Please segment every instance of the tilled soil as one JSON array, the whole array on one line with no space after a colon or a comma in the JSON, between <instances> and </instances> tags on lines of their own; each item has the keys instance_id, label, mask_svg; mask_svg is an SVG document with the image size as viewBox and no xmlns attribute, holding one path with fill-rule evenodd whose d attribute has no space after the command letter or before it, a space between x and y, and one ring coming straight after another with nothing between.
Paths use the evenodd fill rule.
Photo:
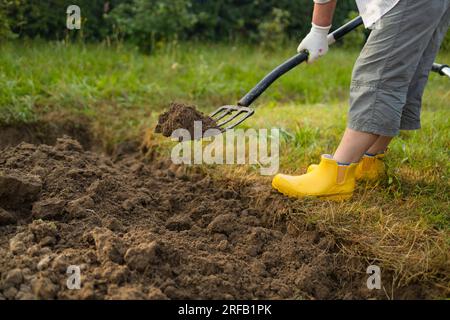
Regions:
<instances>
[{"instance_id":1,"label":"tilled soil","mask_svg":"<svg viewBox=\"0 0 450 320\"><path fill-rule=\"evenodd\" d=\"M57 140L54 146L22 143L17 146L4 148L0 155L0 299L188 299L303 299L368 298L383 294L365 290L366 275L347 271L353 268L365 272L364 268L338 258L336 242L315 229L294 233L278 215L288 203L285 198L271 191L269 185L228 181L215 181L197 169L171 165L170 161L156 160L146 164L138 153L122 155L114 163L110 157L87 151L75 140L65 137ZM72 264L81 268L81 289L70 290L67 286L67 270Z\"/></svg>"},{"instance_id":2,"label":"tilled soil","mask_svg":"<svg viewBox=\"0 0 450 320\"><path fill-rule=\"evenodd\" d=\"M44 119L30 123L8 124L10 125L4 124L0 125L0 150L8 146L15 146L21 142L40 144L44 143L54 145L56 141L56 139L64 135L68 135L75 138L84 146L88 148L94 147L96 143L91 134L88 123L90 121L86 118L78 117L74 119L66 115L58 114L51 114Z\"/></svg>"}]
</instances>

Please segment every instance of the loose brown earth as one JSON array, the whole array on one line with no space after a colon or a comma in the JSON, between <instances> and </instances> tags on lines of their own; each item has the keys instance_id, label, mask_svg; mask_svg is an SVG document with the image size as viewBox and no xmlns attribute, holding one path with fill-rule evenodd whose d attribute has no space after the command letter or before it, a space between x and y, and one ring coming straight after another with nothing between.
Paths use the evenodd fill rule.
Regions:
<instances>
[{"instance_id":1,"label":"loose brown earth","mask_svg":"<svg viewBox=\"0 0 450 320\"><path fill-rule=\"evenodd\" d=\"M155 133L162 133L165 137L170 137L175 130L180 129L185 129L189 131L191 137L194 138L194 122L198 121L202 123L202 134L209 129L217 128L217 123L210 117L205 115L199 111L193 106L189 106L178 103L171 103L168 111L163 113L159 117L158 123L155 129Z\"/></svg>"},{"instance_id":2,"label":"loose brown earth","mask_svg":"<svg viewBox=\"0 0 450 320\"><path fill-rule=\"evenodd\" d=\"M228 299L284 299L385 298L383 291L370 291L366 289L365 264L358 260L345 260L339 255L336 240L313 228L299 232L278 216L289 207L289 201L272 191L268 184L223 179L219 181L211 178L200 169L172 165L168 160L145 161L136 144L129 143L118 147L113 157L87 151L76 140L64 137L57 140L54 146L24 143L4 148L0 154L0 299L181 299L185 298ZM67 289L67 268L71 265L81 266L81 290Z\"/></svg>"}]
</instances>

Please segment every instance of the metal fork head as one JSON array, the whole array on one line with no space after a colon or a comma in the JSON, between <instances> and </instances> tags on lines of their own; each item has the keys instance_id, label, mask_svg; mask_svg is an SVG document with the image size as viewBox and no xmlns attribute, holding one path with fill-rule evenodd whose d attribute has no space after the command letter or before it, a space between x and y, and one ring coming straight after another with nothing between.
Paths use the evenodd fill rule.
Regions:
<instances>
[{"instance_id":1,"label":"metal fork head","mask_svg":"<svg viewBox=\"0 0 450 320\"><path fill-rule=\"evenodd\" d=\"M240 106L227 105L218 108L209 116L217 122L217 126L222 132L233 128L240 124L254 114L254 110L248 107Z\"/></svg>"}]
</instances>

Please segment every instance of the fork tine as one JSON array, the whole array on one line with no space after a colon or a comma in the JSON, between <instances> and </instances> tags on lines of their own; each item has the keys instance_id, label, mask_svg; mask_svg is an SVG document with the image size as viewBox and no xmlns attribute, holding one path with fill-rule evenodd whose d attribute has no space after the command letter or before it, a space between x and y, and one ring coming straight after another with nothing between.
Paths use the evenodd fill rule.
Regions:
<instances>
[{"instance_id":1,"label":"fork tine","mask_svg":"<svg viewBox=\"0 0 450 320\"><path fill-rule=\"evenodd\" d=\"M219 115L221 116L216 116L213 118L217 121L216 122L224 118L228 115L230 115L235 111L233 110L229 109L227 110L221 114Z\"/></svg>"},{"instance_id":2,"label":"fork tine","mask_svg":"<svg viewBox=\"0 0 450 320\"><path fill-rule=\"evenodd\" d=\"M225 110L226 111L229 109L225 106L224 106L217 108L211 115L210 113L210 117L214 117L221 112Z\"/></svg>"},{"instance_id":3,"label":"fork tine","mask_svg":"<svg viewBox=\"0 0 450 320\"><path fill-rule=\"evenodd\" d=\"M238 111L233 115L223 121L218 124L219 127L220 125L220 127L228 123L239 116L241 114L246 111L238 110L240 111ZM230 115L232 114L231 112Z\"/></svg>"},{"instance_id":4,"label":"fork tine","mask_svg":"<svg viewBox=\"0 0 450 320\"><path fill-rule=\"evenodd\" d=\"M227 130L231 129L235 127L241 123L254 114L254 110L248 107L228 105L227 106L223 106L214 111L210 116L217 122L218 122L217 127L223 132ZM228 126L224 127L226 124L230 124ZM223 120L220 123L219 120Z\"/></svg>"},{"instance_id":5,"label":"fork tine","mask_svg":"<svg viewBox=\"0 0 450 320\"><path fill-rule=\"evenodd\" d=\"M253 115L254 111L252 110L249 112L244 112L244 116L239 120L225 128L225 131L231 129L232 129L240 124L248 118Z\"/></svg>"},{"instance_id":6,"label":"fork tine","mask_svg":"<svg viewBox=\"0 0 450 320\"><path fill-rule=\"evenodd\" d=\"M232 108L231 110L229 106L223 106L215 110L211 115L210 113L210 117L217 121L221 119L230 113L234 112Z\"/></svg>"}]
</instances>

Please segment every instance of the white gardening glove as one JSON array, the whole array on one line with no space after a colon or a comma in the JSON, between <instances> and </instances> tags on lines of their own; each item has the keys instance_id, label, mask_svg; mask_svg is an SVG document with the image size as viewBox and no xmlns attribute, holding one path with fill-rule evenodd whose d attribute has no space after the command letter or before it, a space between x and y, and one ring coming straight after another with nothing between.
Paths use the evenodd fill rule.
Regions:
<instances>
[{"instance_id":1,"label":"white gardening glove","mask_svg":"<svg viewBox=\"0 0 450 320\"><path fill-rule=\"evenodd\" d=\"M297 51L300 52L306 49L309 53L309 55L307 63L311 64L320 57L324 55L328 52L328 41L327 37L331 26L325 27L318 26L312 23L312 27L309 33L302 41L298 47Z\"/></svg>"}]
</instances>

